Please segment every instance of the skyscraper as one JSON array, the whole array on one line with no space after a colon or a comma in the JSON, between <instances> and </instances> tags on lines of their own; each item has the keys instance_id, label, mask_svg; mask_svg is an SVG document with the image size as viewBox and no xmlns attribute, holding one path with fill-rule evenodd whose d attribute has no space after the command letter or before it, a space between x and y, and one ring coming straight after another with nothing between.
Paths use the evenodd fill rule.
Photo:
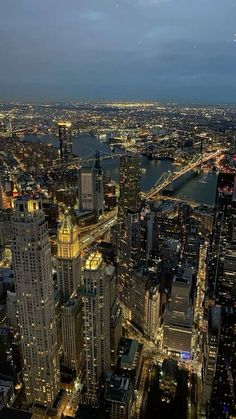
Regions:
<instances>
[{"instance_id":1,"label":"skyscraper","mask_svg":"<svg viewBox=\"0 0 236 419\"><path fill-rule=\"evenodd\" d=\"M222 307L222 319L221 323L218 350L217 362L216 362L212 396L211 400L210 413L209 417L212 419L219 418L232 418L236 416L236 402L235 398L236 380L236 309L232 307L228 308L226 307Z\"/></svg>"},{"instance_id":2,"label":"skyscraper","mask_svg":"<svg viewBox=\"0 0 236 419\"><path fill-rule=\"evenodd\" d=\"M76 291L80 284L80 259L79 246L78 231L76 223L73 220L69 212L67 210L63 216L62 222L58 229L57 242L57 273L58 289L64 301L68 300L73 292Z\"/></svg>"},{"instance_id":3,"label":"skyscraper","mask_svg":"<svg viewBox=\"0 0 236 419\"><path fill-rule=\"evenodd\" d=\"M59 123L58 121L59 136L60 156L62 162L66 162L70 160L72 156L72 147L71 128L71 122L65 121L60 121Z\"/></svg>"},{"instance_id":4,"label":"skyscraper","mask_svg":"<svg viewBox=\"0 0 236 419\"><path fill-rule=\"evenodd\" d=\"M59 390L60 377L57 342L53 282L52 277L51 254L47 223L43 212L41 199L37 198L23 197L16 200L12 218L12 225L13 243L12 247L13 255L13 266L17 298L17 305L19 326L24 364L24 379L27 403L38 403L51 406Z\"/></svg>"},{"instance_id":5,"label":"skyscraper","mask_svg":"<svg viewBox=\"0 0 236 419\"><path fill-rule=\"evenodd\" d=\"M78 298L75 294L63 305L61 314L62 322L62 342L64 358L63 359L63 363L66 367L71 369L75 371L78 376L81 372L82 367L83 351L83 322L82 303L81 298Z\"/></svg>"},{"instance_id":6,"label":"skyscraper","mask_svg":"<svg viewBox=\"0 0 236 419\"><path fill-rule=\"evenodd\" d=\"M135 212L139 209L140 205L141 179L140 162L140 157L133 155L125 155L120 158L120 192L118 212L119 222L122 222L125 212L129 209Z\"/></svg>"},{"instance_id":7,"label":"skyscraper","mask_svg":"<svg viewBox=\"0 0 236 419\"><path fill-rule=\"evenodd\" d=\"M100 253L91 253L85 262L84 273L84 284L82 294L81 292L83 306L84 328L84 353L86 374L85 383L85 402L89 405L96 406L98 403L102 384L106 375L110 368L110 290L108 277L106 274L106 266Z\"/></svg>"},{"instance_id":8,"label":"skyscraper","mask_svg":"<svg viewBox=\"0 0 236 419\"><path fill-rule=\"evenodd\" d=\"M131 320L134 303L134 281L133 272L140 258L141 244L141 231L140 216L139 212L140 204L141 175L140 168L140 161L139 157L132 155L122 156L120 160L120 194L118 206L118 219L117 242L117 250L119 263L118 268L118 282L120 297L123 307L123 312L125 316Z\"/></svg>"},{"instance_id":9,"label":"skyscraper","mask_svg":"<svg viewBox=\"0 0 236 419\"><path fill-rule=\"evenodd\" d=\"M97 219L103 214L104 208L104 199L103 176L101 168L83 167L79 170L78 177L79 187L78 191L79 195L79 205L81 211L93 211Z\"/></svg>"},{"instance_id":10,"label":"skyscraper","mask_svg":"<svg viewBox=\"0 0 236 419\"><path fill-rule=\"evenodd\" d=\"M193 323L193 311L191 297L191 290L193 278L193 267L185 266L178 269L173 279L171 294L171 300L166 309L165 314L163 332L163 346L170 351L181 353L188 353L189 357L191 353L192 327Z\"/></svg>"},{"instance_id":11,"label":"skyscraper","mask_svg":"<svg viewBox=\"0 0 236 419\"><path fill-rule=\"evenodd\" d=\"M140 260L141 252L141 229L139 212L127 211L124 216L124 222L122 223L123 227L121 231L120 238L118 273L118 279L121 303L123 304L123 315L130 320L132 320L135 306L135 277L134 272L137 267Z\"/></svg>"}]
</instances>

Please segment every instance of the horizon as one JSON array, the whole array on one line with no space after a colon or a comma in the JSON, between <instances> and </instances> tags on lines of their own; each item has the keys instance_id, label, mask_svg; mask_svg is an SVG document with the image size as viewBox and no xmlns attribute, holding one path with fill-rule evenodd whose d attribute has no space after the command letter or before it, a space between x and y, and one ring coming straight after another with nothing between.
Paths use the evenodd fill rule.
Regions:
<instances>
[{"instance_id":1,"label":"horizon","mask_svg":"<svg viewBox=\"0 0 236 419\"><path fill-rule=\"evenodd\" d=\"M186 107L192 108L196 107L207 108L226 108L224 107L232 108L236 107L236 102L221 103L219 102L212 103L206 102L185 102L157 101L159 100L154 101L142 100L143 101L135 100L125 100L121 101L117 100L103 100L99 101L91 100L79 100L75 99L57 100L59 101L51 100L44 101L34 100L11 100L13 99L5 100L0 99L0 105L43 105L47 106L66 105L119 105L144 105L146 106L157 105L165 107Z\"/></svg>"}]
</instances>

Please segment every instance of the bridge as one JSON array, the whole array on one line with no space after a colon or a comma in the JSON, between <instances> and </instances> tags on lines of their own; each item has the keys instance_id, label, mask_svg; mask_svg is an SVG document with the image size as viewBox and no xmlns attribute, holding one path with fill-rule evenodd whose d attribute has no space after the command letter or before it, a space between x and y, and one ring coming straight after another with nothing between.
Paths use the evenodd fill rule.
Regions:
<instances>
[{"instance_id":1,"label":"bridge","mask_svg":"<svg viewBox=\"0 0 236 419\"><path fill-rule=\"evenodd\" d=\"M221 154L223 150L222 149L203 156L198 156L194 157L188 165L179 171L172 174L169 170L169 172L164 172L152 189L146 194L146 198L151 200L156 198L158 194L160 194L164 189L170 187L171 183L179 179L190 171L193 170L202 164L207 162L208 161L217 157Z\"/></svg>"},{"instance_id":2,"label":"bridge","mask_svg":"<svg viewBox=\"0 0 236 419\"><path fill-rule=\"evenodd\" d=\"M103 237L107 232L113 226L117 223L117 208L110 213L106 215L103 219L96 224L84 227L80 227L78 232L80 236L80 250L82 251ZM215 158L221 154L223 150L218 150L202 157L197 156L184 168L180 171L175 173L173 179L177 179L179 178L189 171L197 167L202 163L204 163L211 159ZM172 174L169 172L163 174L160 178L156 184L150 191L145 194L141 194L148 200L151 200L157 198L159 193L165 188L172 182ZM184 199L172 198L176 201L185 202L193 206L193 207L199 205L191 200Z\"/></svg>"},{"instance_id":3,"label":"bridge","mask_svg":"<svg viewBox=\"0 0 236 419\"><path fill-rule=\"evenodd\" d=\"M55 168L60 169L67 168L69 169L78 168L89 163L97 162L95 161L97 160L101 161L108 160L117 158L119 159L120 157L130 155L130 153L123 151L125 152L117 153L108 153L101 151L96 151L94 154L86 158L76 157L71 160L67 162L58 162L54 164L52 168L54 169Z\"/></svg>"}]
</instances>

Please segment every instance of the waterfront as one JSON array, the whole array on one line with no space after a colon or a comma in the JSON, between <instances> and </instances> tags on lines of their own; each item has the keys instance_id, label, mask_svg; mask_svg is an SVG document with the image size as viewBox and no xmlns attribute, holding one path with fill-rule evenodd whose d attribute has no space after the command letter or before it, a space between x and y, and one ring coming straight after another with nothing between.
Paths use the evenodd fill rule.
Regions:
<instances>
[{"instance_id":1,"label":"waterfront","mask_svg":"<svg viewBox=\"0 0 236 419\"><path fill-rule=\"evenodd\" d=\"M177 191L175 195L180 198L192 199L197 202L204 204L210 205L214 204L215 198L215 191L217 179L216 174L200 174L200 175L190 180ZM163 173L171 170L171 169L175 170L175 168L169 160L149 160L145 157L142 157L142 167L145 173L142 174L142 190L145 192L153 187ZM85 159L91 157L97 149L102 153L112 154L110 147L105 143L99 141L96 137L79 135L78 137L73 137L73 153ZM103 161L102 164L103 169L106 176L110 176L113 180L118 181L119 177L119 160L115 158ZM58 138L54 136L27 136L22 138L25 140L46 143L58 147Z\"/></svg>"}]
</instances>

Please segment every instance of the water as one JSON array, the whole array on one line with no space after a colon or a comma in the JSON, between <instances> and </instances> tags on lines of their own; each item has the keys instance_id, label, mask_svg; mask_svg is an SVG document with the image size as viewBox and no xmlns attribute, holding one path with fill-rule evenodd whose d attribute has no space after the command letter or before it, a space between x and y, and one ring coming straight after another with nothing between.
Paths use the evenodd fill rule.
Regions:
<instances>
[{"instance_id":1,"label":"water","mask_svg":"<svg viewBox=\"0 0 236 419\"><path fill-rule=\"evenodd\" d=\"M197 202L209 205L214 204L217 178L216 174L203 174L190 180L179 189L175 194L177 197L191 199ZM146 171L142 175L142 190L145 192L152 188L164 172L168 172L172 167L172 163L167 160L149 160L145 157L141 157L142 167ZM98 150L102 153L112 154L110 147L105 143L100 142L96 137L81 135L73 138L73 153L85 159L94 155L95 151ZM118 181L119 177L119 159L115 158L109 160L105 160L101 163L106 176L110 176L113 180ZM58 137L47 135L49 136L29 136L23 137L23 139L34 142L51 143L53 146L58 147Z\"/></svg>"},{"instance_id":2,"label":"water","mask_svg":"<svg viewBox=\"0 0 236 419\"><path fill-rule=\"evenodd\" d=\"M215 173L209 174L203 174L190 180L177 191L175 195L180 198L184 198L191 199L197 202L209 205L213 205L215 201L215 197L217 181L217 174Z\"/></svg>"}]
</instances>

